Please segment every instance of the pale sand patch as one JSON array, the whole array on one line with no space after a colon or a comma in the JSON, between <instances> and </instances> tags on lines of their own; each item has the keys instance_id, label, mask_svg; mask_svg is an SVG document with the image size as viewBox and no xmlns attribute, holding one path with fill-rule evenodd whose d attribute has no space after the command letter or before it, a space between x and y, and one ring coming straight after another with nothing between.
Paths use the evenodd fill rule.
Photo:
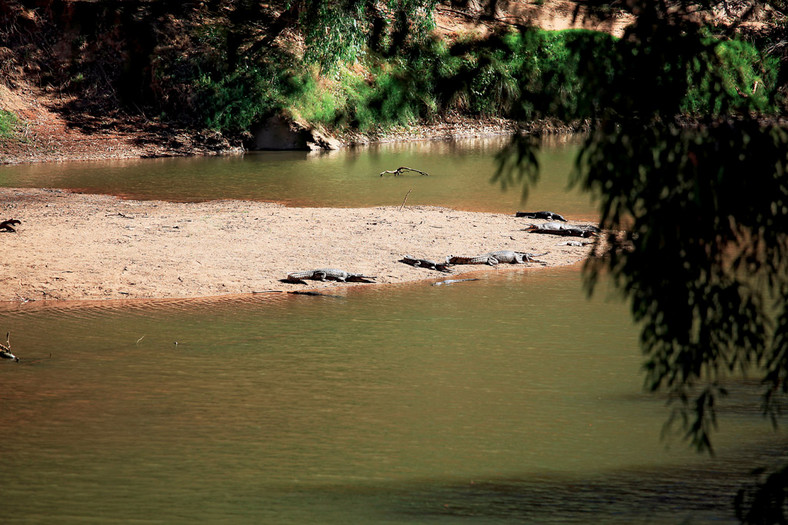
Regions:
<instances>
[{"instance_id":1,"label":"pale sand patch","mask_svg":"<svg viewBox=\"0 0 788 525\"><path fill-rule=\"evenodd\" d=\"M505 249L548 254L539 258L551 266L570 265L586 258L591 247L561 246L568 239L522 231L529 223L541 223L504 214L457 211L445 208L416 206L351 209L338 208L293 208L270 203L242 201L217 201L194 203L124 200L110 196L72 193L60 190L0 188L0 220L14 218L22 221L17 233L0 233L0 301L171 298L205 297L277 290L283 291L333 289L370 284L309 282L307 286L280 282L290 272L330 267L377 277L377 283L386 284L425 280L446 280L471 271L529 271L542 265L455 266L449 275L397 262L405 255L442 261L448 255L473 255Z\"/></svg>"}]
</instances>

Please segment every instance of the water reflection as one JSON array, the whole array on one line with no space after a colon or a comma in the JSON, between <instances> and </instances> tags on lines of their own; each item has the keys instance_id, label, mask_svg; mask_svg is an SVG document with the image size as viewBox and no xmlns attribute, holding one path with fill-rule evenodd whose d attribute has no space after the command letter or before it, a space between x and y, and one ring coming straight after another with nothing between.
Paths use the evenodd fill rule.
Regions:
<instances>
[{"instance_id":1,"label":"water reflection","mask_svg":"<svg viewBox=\"0 0 788 525\"><path fill-rule=\"evenodd\" d=\"M308 154L304 152L253 152L241 157L157 159L8 166L0 167L0 185L7 187L58 187L94 193L107 193L131 198L188 201L220 199L245 199L275 201L301 206L362 207L385 205L399 206L407 192L409 205L437 205L469 210L511 213L522 206L519 187L504 191L489 182L496 168L495 155L509 141L508 137L383 144L322 154ZM547 144L541 158L543 179L529 199L528 208L549 209L580 218L593 217L594 212L588 197L574 191L567 192L568 177L577 148L574 142ZM428 177L415 175L379 177L381 171L395 169L400 166L410 166L429 173Z\"/></svg>"}]
</instances>

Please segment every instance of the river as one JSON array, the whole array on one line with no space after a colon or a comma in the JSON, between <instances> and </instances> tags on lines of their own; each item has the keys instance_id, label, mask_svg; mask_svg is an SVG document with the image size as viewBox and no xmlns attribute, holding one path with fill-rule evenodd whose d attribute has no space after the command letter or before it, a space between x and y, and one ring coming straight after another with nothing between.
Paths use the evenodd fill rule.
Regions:
<instances>
[{"instance_id":1,"label":"river","mask_svg":"<svg viewBox=\"0 0 788 525\"><path fill-rule=\"evenodd\" d=\"M29 164L0 167L0 187L53 187L92 193L112 194L137 199L160 199L178 201L195 201L221 199L248 199L280 202L294 206L359 207L400 205L409 190L407 205L438 205L467 210L511 213L521 205L519 187L505 192L489 181L496 168L495 156L508 141L507 136L483 139L385 144L360 149L341 150L322 154L290 151L272 152L253 152L242 157L140 159L100 162ZM593 218L594 210L588 197L579 191L567 191L577 140L554 141L541 155L540 162L544 176L527 203L534 209L555 209L578 218ZM407 173L403 176L379 175L382 171L395 169L400 166L408 166L426 172L429 176Z\"/></svg>"},{"instance_id":2,"label":"river","mask_svg":"<svg viewBox=\"0 0 788 525\"><path fill-rule=\"evenodd\" d=\"M624 304L603 290L588 301L584 295L578 267L488 275L480 281L437 287L421 284L355 289L324 297L281 295L226 299L95 304L1 305L0 318L21 363L0 362L0 427L3 523L628 523L734 523L731 498L752 467L782 453L784 440L756 412L739 408L754 395L744 382L723 411L715 458L696 454L680 441L659 439L668 412L663 399L642 393L637 334ZM258 154L245 158L121 162L118 171L134 168L132 177L108 173L108 186L99 188L103 163L51 165L54 185L147 198L201 200L208 185L228 191L214 197L253 198L311 205L374 205L359 194L304 197L301 189L342 166L376 177L382 166L408 165L436 173L459 153L443 143L434 143L352 153L353 161L341 156L308 157L295 154ZM593 213L580 195L566 197L565 180L552 181L547 171L544 186L561 188L559 195L543 189L535 198L562 206L530 206L578 215ZM463 149L465 186L482 176L487 184L495 144ZM475 199L446 188L444 197L426 198L424 203L499 210L497 187ZM42 185L42 166L0 168L3 185ZM303 177L289 191L272 190L260 180L280 179L278 161ZM159 166L174 178L162 188L184 187L183 193L144 193ZM433 176L390 179L399 186L390 196L401 199L403 185L432 184ZM256 190L234 189L228 180L255 172ZM555 166L571 166L566 151L556 154ZM505 193L503 199L519 205L519 198ZM187 182L193 173L200 174L194 188Z\"/></svg>"}]
</instances>

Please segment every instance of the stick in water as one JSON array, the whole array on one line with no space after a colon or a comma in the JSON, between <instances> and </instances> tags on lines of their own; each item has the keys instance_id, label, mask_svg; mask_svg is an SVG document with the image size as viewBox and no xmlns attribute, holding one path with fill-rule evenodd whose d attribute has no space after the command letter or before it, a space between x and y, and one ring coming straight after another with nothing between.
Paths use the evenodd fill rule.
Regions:
<instances>
[{"instance_id":1,"label":"stick in water","mask_svg":"<svg viewBox=\"0 0 788 525\"><path fill-rule=\"evenodd\" d=\"M401 175L403 171L411 171L416 172L424 176L429 176L429 174L423 171L409 167L401 166L394 170L385 170L380 173L381 178L385 174L392 174L396 176Z\"/></svg>"},{"instance_id":2,"label":"stick in water","mask_svg":"<svg viewBox=\"0 0 788 525\"><path fill-rule=\"evenodd\" d=\"M412 187L406 194L400 207L399 210L401 212L405 204L408 197L412 191Z\"/></svg>"}]
</instances>

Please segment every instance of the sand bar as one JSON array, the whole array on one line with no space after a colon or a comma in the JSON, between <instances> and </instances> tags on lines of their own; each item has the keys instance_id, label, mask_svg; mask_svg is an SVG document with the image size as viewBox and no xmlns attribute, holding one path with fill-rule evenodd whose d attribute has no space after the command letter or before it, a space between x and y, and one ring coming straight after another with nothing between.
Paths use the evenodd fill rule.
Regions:
<instances>
[{"instance_id":1,"label":"sand bar","mask_svg":"<svg viewBox=\"0 0 788 525\"><path fill-rule=\"evenodd\" d=\"M459 211L445 208L420 206L359 208L294 208L272 203L241 201L214 201L199 203L124 200L113 196L74 193L61 190L0 188L0 220L21 219L16 233L0 233L0 302L84 300L194 298L273 291L322 290L375 285L310 281L307 286L280 282L290 272L328 267L376 276L379 284L452 279L467 272L529 271L542 265L455 266L451 275L397 262L404 255L443 261L447 255L474 255L505 249L548 254L539 258L550 266L571 265L586 258L591 248L561 245L568 238L524 232L527 224L543 222L502 214Z\"/></svg>"}]
</instances>

